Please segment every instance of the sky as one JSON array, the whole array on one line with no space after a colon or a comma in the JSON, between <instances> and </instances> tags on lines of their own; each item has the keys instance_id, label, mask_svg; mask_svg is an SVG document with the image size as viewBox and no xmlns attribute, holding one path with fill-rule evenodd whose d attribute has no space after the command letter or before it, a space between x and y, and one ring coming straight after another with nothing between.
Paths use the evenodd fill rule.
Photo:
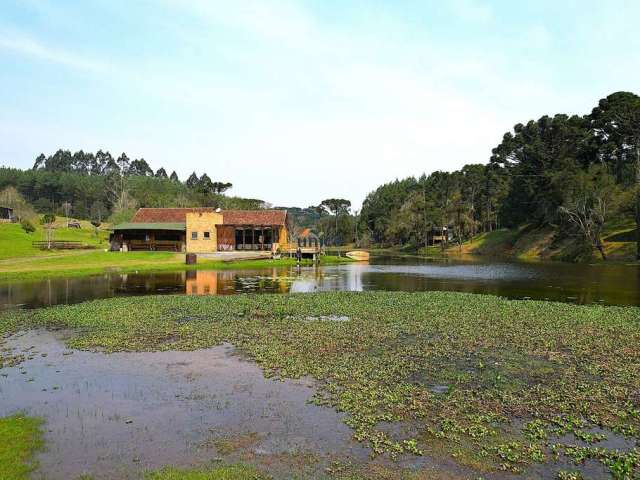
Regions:
<instances>
[{"instance_id":1,"label":"sky","mask_svg":"<svg viewBox=\"0 0 640 480\"><path fill-rule=\"evenodd\" d=\"M338 0L293 1L279 0L0 0L0 165L30 169L38 153L53 154L58 148L87 151L108 150L113 154L146 159L154 169L175 170L183 181L193 171L235 185L229 194L262 199L276 206L317 206L325 198L348 198L357 210L367 194L381 184L411 175L456 169L468 163L485 163L505 132L518 123L557 113L588 114L601 98L618 90L640 92L640 36L637 32L640 1L542 0L530 2L463 0L376 1Z\"/></svg>"}]
</instances>

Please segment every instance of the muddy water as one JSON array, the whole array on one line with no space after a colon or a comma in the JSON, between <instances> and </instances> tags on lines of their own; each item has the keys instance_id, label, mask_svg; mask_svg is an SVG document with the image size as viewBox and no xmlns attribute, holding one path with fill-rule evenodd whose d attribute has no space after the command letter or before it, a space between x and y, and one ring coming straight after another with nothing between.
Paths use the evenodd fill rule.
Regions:
<instances>
[{"instance_id":1,"label":"muddy water","mask_svg":"<svg viewBox=\"0 0 640 480\"><path fill-rule=\"evenodd\" d=\"M307 403L314 391L309 380L279 381L265 379L257 366L235 354L232 345L188 352L118 353L108 355L65 349L61 333L34 331L10 337L5 346L28 357L21 365L0 370L0 417L19 411L45 418L46 451L38 455L39 468L34 477L52 480L73 478L88 472L96 478L136 478L142 470L159 468L165 465L190 466L210 461L220 455L220 440L224 440L227 449L238 449L258 457L264 457L312 452L315 456L347 455L355 460L367 458L368 451L350 439L353 432L342 422L342 416L333 410Z\"/></svg>"}]
</instances>

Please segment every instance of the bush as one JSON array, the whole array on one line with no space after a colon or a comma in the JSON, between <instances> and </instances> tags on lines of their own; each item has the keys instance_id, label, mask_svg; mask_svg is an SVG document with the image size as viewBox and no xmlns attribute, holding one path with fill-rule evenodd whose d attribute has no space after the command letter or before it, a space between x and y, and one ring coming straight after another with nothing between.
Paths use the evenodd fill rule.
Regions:
<instances>
[{"instance_id":1,"label":"bush","mask_svg":"<svg viewBox=\"0 0 640 480\"><path fill-rule=\"evenodd\" d=\"M41 220L41 222L43 225L55 223L56 217L55 215L51 213L46 213L48 214L44 214Z\"/></svg>"},{"instance_id":2,"label":"bush","mask_svg":"<svg viewBox=\"0 0 640 480\"><path fill-rule=\"evenodd\" d=\"M33 233L36 229L34 225L28 220L27 219L23 219L19 222L23 230L27 233Z\"/></svg>"}]
</instances>

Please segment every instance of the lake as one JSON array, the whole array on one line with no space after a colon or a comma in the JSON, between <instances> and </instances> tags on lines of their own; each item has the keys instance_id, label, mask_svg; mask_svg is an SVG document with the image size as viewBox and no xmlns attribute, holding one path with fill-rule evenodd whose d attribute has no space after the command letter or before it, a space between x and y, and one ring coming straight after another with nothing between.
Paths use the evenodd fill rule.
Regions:
<instances>
[{"instance_id":1,"label":"lake","mask_svg":"<svg viewBox=\"0 0 640 480\"><path fill-rule=\"evenodd\" d=\"M433 260L417 257L397 257L385 256L372 258L371 262L331 266L270 268L251 270L190 270L160 273L108 273L87 277L61 278L0 284L0 305L4 308L21 307L25 308L72 303L115 296L161 294L222 295L248 293L287 293L341 290L356 291L379 290L415 292L419 291L442 290L489 294L516 299L526 298L569 302L583 304L598 303L612 305L640 305L640 266L613 264L574 264L554 262L522 262L479 259L465 260Z\"/></svg>"}]
</instances>

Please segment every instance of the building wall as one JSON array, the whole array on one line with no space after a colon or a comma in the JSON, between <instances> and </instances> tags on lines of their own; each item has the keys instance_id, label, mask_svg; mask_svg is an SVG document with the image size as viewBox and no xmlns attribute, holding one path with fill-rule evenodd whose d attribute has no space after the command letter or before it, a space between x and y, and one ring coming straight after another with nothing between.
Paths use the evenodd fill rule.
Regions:
<instances>
[{"instance_id":1,"label":"building wall","mask_svg":"<svg viewBox=\"0 0 640 480\"><path fill-rule=\"evenodd\" d=\"M288 245L289 242L288 233L286 226L282 225L281 227L280 225L279 238L279 245L284 246L284 245Z\"/></svg>"},{"instance_id":2,"label":"building wall","mask_svg":"<svg viewBox=\"0 0 640 480\"><path fill-rule=\"evenodd\" d=\"M217 240L216 225L223 223L223 217L221 213L211 212L194 212L186 214L186 251L190 253L212 253L217 251ZM192 232L197 232L197 240L192 239ZM209 239L204 239L204 232L209 232Z\"/></svg>"}]
</instances>

